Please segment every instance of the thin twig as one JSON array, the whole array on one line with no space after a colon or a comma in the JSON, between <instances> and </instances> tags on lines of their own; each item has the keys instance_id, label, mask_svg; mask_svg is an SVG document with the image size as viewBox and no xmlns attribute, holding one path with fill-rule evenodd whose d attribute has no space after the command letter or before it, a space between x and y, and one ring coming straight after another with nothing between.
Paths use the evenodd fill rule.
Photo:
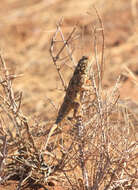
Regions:
<instances>
[{"instance_id":1,"label":"thin twig","mask_svg":"<svg viewBox=\"0 0 138 190\"><path fill-rule=\"evenodd\" d=\"M60 71L60 67L57 64L57 60L58 62L59 58L65 47L67 47L68 52L71 59L72 61L72 56L71 56L68 44L72 39L73 34L75 33L76 27L74 27L67 38L67 39L66 41L63 35L63 31L62 33L60 26L62 22L62 21L61 19L57 25L57 28L55 33L54 34L52 38L50 48L50 52L53 62L56 67L57 72L61 81L63 88L64 86L65 92L66 90L66 86L61 73ZM63 45L62 46L56 54L55 56L54 53L54 47L56 42L56 38L59 31L62 38Z\"/></svg>"}]
</instances>

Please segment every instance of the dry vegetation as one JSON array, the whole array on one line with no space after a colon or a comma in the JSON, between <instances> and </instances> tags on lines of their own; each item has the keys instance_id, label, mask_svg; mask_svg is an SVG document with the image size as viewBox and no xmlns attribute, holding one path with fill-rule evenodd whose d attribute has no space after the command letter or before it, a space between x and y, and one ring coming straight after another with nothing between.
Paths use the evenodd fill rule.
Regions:
<instances>
[{"instance_id":1,"label":"dry vegetation","mask_svg":"<svg viewBox=\"0 0 138 190\"><path fill-rule=\"evenodd\" d=\"M138 81L137 74L138 68L136 48L138 44L136 19L137 14L136 10L137 2L132 0L131 3L121 3L114 6L114 9L121 13L127 9L128 19L131 11L131 18L129 22L133 21L133 28L127 28L129 32L125 33L126 28L119 31L124 38L119 38L117 33L113 34L109 32L109 27L104 20L105 29L98 13L93 9L89 9L86 17L79 18L76 16L73 23L71 16L68 11L64 21L57 22L57 27L55 28L54 22L45 24L45 19L50 17L51 12L50 5L57 14L52 20L56 21L56 16L60 16L59 12L65 6L64 1L55 1L54 5L47 4L43 1L35 1L21 5L15 1L15 5L7 1L3 4L11 15L9 17L3 14L2 21L3 26L11 17L10 26L6 25L5 29L1 29L0 33L6 37L1 40L1 45L5 55L1 52L0 59L0 150L0 189L56 189L101 190L136 190L138 187L137 135L138 117L138 97L136 93L138 88ZM67 71L73 68L72 65L76 64L76 57L81 57L84 55L89 55L92 66L90 74L90 90L84 92L81 101L81 117L77 118L67 118L62 124L61 133L54 134L47 142L48 132L54 121L49 120L58 112L55 103L59 98L58 93L53 93L57 79L58 85L65 89L65 82L69 75ZM108 20L108 15L105 15L104 11L108 9L111 14L111 3L104 9L103 13L104 18ZM130 98L134 98L135 102L132 99L126 100L123 91L127 92L127 88L129 88L127 96L131 93ZM55 81L48 83L50 79L46 70L50 72ZM46 60L53 61L55 68L45 63ZM110 55L105 50L105 38L107 38L107 48ZM91 14L90 10L96 13L96 21ZM23 10L23 15L18 19L18 13ZM48 27L52 28L52 34L47 33ZM120 63L125 62L122 66L123 72L120 72ZM61 6L56 9L56 3L62 3ZM26 18L30 17L36 13L34 17L26 21ZM110 59L112 63L119 63L111 65L107 63ZM51 98L44 99L44 93ZM115 36L111 42L111 36ZM50 48L50 54L46 53ZM23 73L23 76L15 73ZM52 39L49 42L49 35ZM94 51L91 56L91 49ZM73 26L77 20L77 25ZM60 89L62 95L64 91ZM35 25L39 26L36 30ZM113 76L109 73L115 73ZM47 30L43 28L47 26ZM48 10L45 14L45 9ZM43 87L43 82L46 87ZM128 55L129 52L133 53Z\"/></svg>"}]
</instances>

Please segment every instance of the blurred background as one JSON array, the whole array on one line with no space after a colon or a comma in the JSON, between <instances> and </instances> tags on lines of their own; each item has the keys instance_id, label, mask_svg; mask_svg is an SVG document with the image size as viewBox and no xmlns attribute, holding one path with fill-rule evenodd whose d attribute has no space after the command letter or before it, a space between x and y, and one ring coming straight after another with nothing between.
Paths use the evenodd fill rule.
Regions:
<instances>
[{"instance_id":1,"label":"blurred background","mask_svg":"<svg viewBox=\"0 0 138 190\"><path fill-rule=\"evenodd\" d=\"M60 90L62 86L60 82L49 52L51 35L52 36L56 29L56 24L62 16L64 19L62 28L65 36L71 31L73 26L77 23L80 30L83 29L83 39L78 39L77 45L75 48L74 55L76 63L82 55L94 56L92 45L92 33L90 27L91 23L95 25L98 21L93 5L98 9L103 21L105 32L105 65L104 88L108 89L114 85L119 74L123 73L125 77L120 90L121 98L128 98L138 102L138 10L138 0L84 0L86 1L78 0L26 0L22 1L18 0L3 0L0 4L0 48L4 57L11 74L23 74L23 76L15 80L13 85L17 91L22 91L23 95L22 106L24 113L32 118L39 117L41 121L52 118L55 114L49 101L52 101L58 107L62 100L64 93ZM66 82L68 81L72 70L66 66L63 69Z\"/></svg>"}]
</instances>

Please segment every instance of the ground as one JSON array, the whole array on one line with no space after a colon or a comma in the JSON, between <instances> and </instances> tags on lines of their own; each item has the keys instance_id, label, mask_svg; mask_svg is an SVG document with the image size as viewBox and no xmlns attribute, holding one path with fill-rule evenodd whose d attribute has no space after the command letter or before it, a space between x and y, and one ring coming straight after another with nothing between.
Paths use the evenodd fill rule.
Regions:
<instances>
[{"instance_id":1,"label":"ground","mask_svg":"<svg viewBox=\"0 0 138 190\"><path fill-rule=\"evenodd\" d=\"M72 0L67 1L65 0L37 0L23 1L13 0L15 1L6 0L0 3L0 48L10 71L14 74L23 74L22 76L15 80L14 85L15 89L23 92L22 107L24 114L30 117L30 120L34 120L36 117L43 121L53 119L55 118L56 110L55 113L49 99L58 107L63 99L63 91L58 90L61 86L57 73L52 61L49 51L51 37L56 28L56 24L62 16L63 18L63 30L66 35L69 32L73 26L77 23L80 28L84 29L84 39L79 41L75 50L74 55L76 63L82 55L94 56L94 52L91 43L91 39L93 39L92 33L89 27L90 23L96 24L98 21L93 5L97 8L103 20L105 35L105 59L104 84L104 88L108 89L115 83L118 76L123 73L125 77L120 90L120 94L121 98L130 99L138 103L138 28L137 24L138 20L138 14L136 10L138 9L138 0L102 0L86 0L88 1ZM70 76L71 69L65 65L64 69L64 76L67 83ZM0 190L5 189L5 190L14 189L14 183L10 186L0 187Z\"/></svg>"}]
</instances>

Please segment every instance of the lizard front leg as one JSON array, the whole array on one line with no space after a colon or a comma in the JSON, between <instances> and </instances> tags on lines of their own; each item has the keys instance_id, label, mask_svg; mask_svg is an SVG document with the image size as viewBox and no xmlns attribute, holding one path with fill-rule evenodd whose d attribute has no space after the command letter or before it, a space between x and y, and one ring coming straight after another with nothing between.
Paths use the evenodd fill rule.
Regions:
<instances>
[{"instance_id":1,"label":"lizard front leg","mask_svg":"<svg viewBox=\"0 0 138 190\"><path fill-rule=\"evenodd\" d=\"M80 117L81 111L81 106L79 102L74 102L73 105L74 110L73 117L74 118L76 119L79 115Z\"/></svg>"}]
</instances>

